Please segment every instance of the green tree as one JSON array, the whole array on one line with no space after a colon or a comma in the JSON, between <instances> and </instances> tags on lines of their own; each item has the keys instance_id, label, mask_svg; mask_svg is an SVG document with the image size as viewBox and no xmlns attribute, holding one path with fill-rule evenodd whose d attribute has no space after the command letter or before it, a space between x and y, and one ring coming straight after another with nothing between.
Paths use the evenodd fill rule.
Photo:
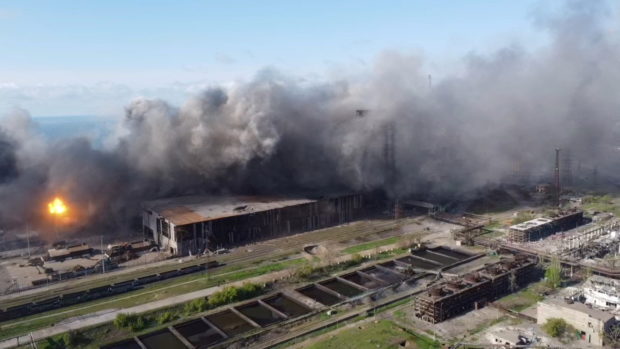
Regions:
<instances>
[{"instance_id":1,"label":"green tree","mask_svg":"<svg viewBox=\"0 0 620 349\"><path fill-rule=\"evenodd\" d=\"M46 339L40 347L42 349L64 349L67 347L64 342L63 338L57 339L53 337L51 337Z\"/></svg>"},{"instance_id":2,"label":"green tree","mask_svg":"<svg viewBox=\"0 0 620 349\"><path fill-rule=\"evenodd\" d=\"M238 299L238 291L236 287L228 286L220 291L213 294L209 297L208 302L209 306L214 307L230 303Z\"/></svg>"},{"instance_id":3,"label":"green tree","mask_svg":"<svg viewBox=\"0 0 620 349\"><path fill-rule=\"evenodd\" d=\"M518 287L518 285L515 272L514 271L510 273L509 278L509 290L512 292L516 291Z\"/></svg>"},{"instance_id":4,"label":"green tree","mask_svg":"<svg viewBox=\"0 0 620 349\"><path fill-rule=\"evenodd\" d=\"M145 318L142 316L136 316L132 322L130 324L129 329L133 332L137 332L145 328L147 324Z\"/></svg>"},{"instance_id":5,"label":"green tree","mask_svg":"<svg viewBox=\"0 0 620 349\"><path fill-rule=\"evenodd\" d=\"M147 324L145 318L142 316L134 314L129 314L119 313L116 317L113 323L117 328L122 329L129 330L135 332L139 331L145 328Z\"/></svg>"},{"instance_id":6,"label":"green tree","mask_svg":"<svg viewBox=\"0 0 620 349\"><path fill-rule=\"evenodd\" d=\"M296 271L296 276L300 279L309 279L315 271L315 268L308 264L307 264L300 266Z\"/></svg>"},{"instance_id":7,"label":"green tree","mask_svg":"<svg viewBox=\"0 0 620 349\"><path fill-rule=\"evenodd\" d=\"M552 337L556 338L562 336L566 331L569 327L565 320L560 318L549 318L546 322L542 327L545 332Z\"/></svg>"},{"instance_id":8,"label":"green tree","mask_svg":"<svg viewBox=\"0 0 620 349\"><path fill-rule=\"evenodd\" d=\"M113 323L117 328L122 329L127 328L129 323L129 314L122 313L118 313Z\"/></svg>"},{"instance_id":9,"label":"green tree","mask_svg":"<svg viewBox=\"0 0 620 349\"><path fill-rule=\"evenodd\" d=\"M348 265L352 266L362 264L365 258L358 253L355 254L354 253L349 261Z\"/></svg>"},{"instance_id":10,"label":"green tree","mask_svg":"<svg viewBox=\"0 0 620 349\"><path fill-rule=\"evenodd\" d=\"M561 264L559 258L555 257L551 260L551 263L546 267L545 276L546 282L548 286L554 289L561 286L562 280L562 274L561 276L562 271Z\"/></svg>"},{"instance_id":11,"label":"green tree","mask_svg":"<svg viewBox=\"0 0 620 349\"><path fill-rule=\"evenodd\" d=\"M173 320L174 318L175 317L173 313L169 311L167 311L163 313L158 317L158 323L160 324L164 324Z\"/></svg>"},{"instance_id":12,"label":"green tree","mask_svg":"<svg viewBox=\"0 0 620 349\"><path fill-rule=\"evenodd\" d=\"M604 340L606 345L608 345L612 348L620 348L620 323L619 325L618 323L613 325L605 331L604 336Z\"/></svg>"},{"instance_id":13,"label":"green tree","mask_svg":"<svg viewBox=\"0 0 620 349\"><path fill-rule=\"evenodd\" d=\"M198 298L191 301L185 304L184 309L185 313L188 314L199 312L201 312L207 310L209 306L209 304L206 299L202 298Z\"/></svg>"},{"instance_id":14,"label":"green tree","mask_svg":"<svg viewBox=\"0 0 620 349\"><path fill-rule=\"evenodd\" d=\"M62 339L68 348L78 348L84 342L84 338L78 332L74 331L69 331L63 335Z\"/></svg>"}]
</instances>

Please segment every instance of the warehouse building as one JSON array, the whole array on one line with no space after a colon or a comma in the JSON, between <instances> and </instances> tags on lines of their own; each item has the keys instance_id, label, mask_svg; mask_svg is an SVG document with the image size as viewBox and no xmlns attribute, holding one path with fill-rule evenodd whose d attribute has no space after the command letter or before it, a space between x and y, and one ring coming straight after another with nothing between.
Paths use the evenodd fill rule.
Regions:
<instances>
[{"instance_id":1,"label":"warehouse building","mask_svg":"<svg viewBox=\"0 0 620 349\"><path fill-rule=\"evenodd\" d=\"M603 346L605 341L605 335L617 322L613 314L579 302L569 301L556 297L550 297L538 303L537 312L537 323L542 326L550 319L558 318L563 319L577 331L576 335L582 340L590 345L599 346Z\"/></svg>"},{"instance_id":2,"label":"warehouse building","mask_svg":"<svg viewBox=\"0 0 620 349\"><path fill-rule=\"evenodd\" d=\"M232 246L267 238L292 234L342 224L362 217L364 213L364 200L360 193L318 199L246 196L230 197L192 196L151 201L143 204L143 227L145 235L151 236L161 249L176 255L182 255L202 253L208 248Z\"/></svg>"}]
</instances>

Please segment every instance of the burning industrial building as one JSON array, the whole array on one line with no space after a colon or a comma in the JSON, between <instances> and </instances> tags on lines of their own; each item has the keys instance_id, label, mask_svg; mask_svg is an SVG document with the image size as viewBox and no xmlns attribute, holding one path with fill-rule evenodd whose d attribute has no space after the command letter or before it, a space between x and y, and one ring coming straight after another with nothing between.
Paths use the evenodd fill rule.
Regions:
<instances>
[{"instance_id":1,"label":"burning industrial building","mask_svg":"<svg viewBox=\"0 0 620 349\"><path fill-rule=\"evenodd\" d=\"M227 246L322 228L345 223L361 217L364 213L363 197L360 193L319 199L262 197L228 197L198 196L164 199L145 203L143 213L143 227L146 236L150 237L165 251L180 255L203 253L220 246Z\"/></svg>"}]
</instances>

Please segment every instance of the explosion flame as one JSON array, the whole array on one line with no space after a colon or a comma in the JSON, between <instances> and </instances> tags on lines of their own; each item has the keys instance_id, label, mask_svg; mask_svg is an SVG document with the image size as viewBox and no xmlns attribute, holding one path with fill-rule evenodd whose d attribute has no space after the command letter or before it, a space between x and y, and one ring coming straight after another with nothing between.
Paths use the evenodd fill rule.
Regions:
<instances>
[{"instance_id":1,"label":"explosion flame","mask_svg":"<svg viewBox=\"0 0 620 349\"><path fill-rule=\"evenodd\" d=\"M66 205L64 203L60 198L56 197L53 201L48 204L48 206L50 214L55 215L63 215L68 210Z\"/></svg>"}]
</instances>

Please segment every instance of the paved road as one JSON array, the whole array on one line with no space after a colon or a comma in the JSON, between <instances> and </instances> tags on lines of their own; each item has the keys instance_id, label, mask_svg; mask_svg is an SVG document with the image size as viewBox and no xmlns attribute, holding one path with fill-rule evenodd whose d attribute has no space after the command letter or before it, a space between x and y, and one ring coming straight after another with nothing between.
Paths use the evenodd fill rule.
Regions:
<instances>
[{"instance_id":1,"label":"paved road","mask_svg":"<svg viewBox=\"0 0 620 349\"><path fill-rule=\"evenodd\" d=\"M89 316L80 316L68 319L54 326L38 330L31 333L33 339L37 341L55 335L69 331L113 321L118 313L140 313L159 308L165 307L190 301L194 299L208 296L222 289L225 286L217 286L173 297L124 309L112 309L94 314ZM224 285L227 286L231 285L238 286L248 282L259 283L263 283L287 277L290 272L289 270L283 270ZM0 342L0 349L11 348L18 345L18 341L23 344L29 342L30 337L26 335L18 338L14 338Z\"/></svg>"}]
</instances>

